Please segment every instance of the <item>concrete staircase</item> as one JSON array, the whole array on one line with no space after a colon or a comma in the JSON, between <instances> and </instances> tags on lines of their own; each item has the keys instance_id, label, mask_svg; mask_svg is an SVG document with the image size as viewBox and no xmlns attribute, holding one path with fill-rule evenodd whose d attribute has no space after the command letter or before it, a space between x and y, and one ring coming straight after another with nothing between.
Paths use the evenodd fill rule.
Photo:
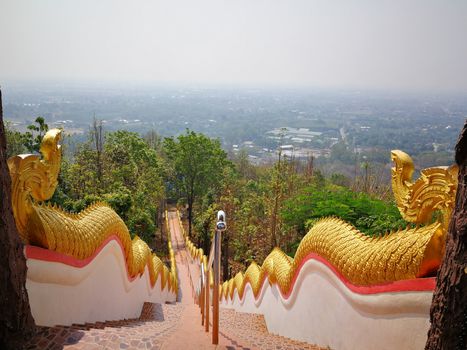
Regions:
<instances>
[{"instance_id":1,"label":"concrete staircase","mask_svg":"<svg viewBox=\"0 0 467 350\"><path fill-rule=\"evenodd\" d=\"M172 349L177 350L206 349L227 349L231 350L264 349L302 349L317 350L321 348L311 345L268 333L263 316L236 312L228 309L220 309L220 324L219 345L211 345L211 333L206 333L201 325L201 319L199 307L193 303L191 275L198 268L187 260L187 253L179 225L175 215L169 215L171 236L178 268L179 290L179 302L167 304L144 303L140 318L81 324L69 326L39 327L37 335L27 344L26 349L43 349L52 350L65 349L69 350L114 349Z\"/></svg>"}]
</instances>

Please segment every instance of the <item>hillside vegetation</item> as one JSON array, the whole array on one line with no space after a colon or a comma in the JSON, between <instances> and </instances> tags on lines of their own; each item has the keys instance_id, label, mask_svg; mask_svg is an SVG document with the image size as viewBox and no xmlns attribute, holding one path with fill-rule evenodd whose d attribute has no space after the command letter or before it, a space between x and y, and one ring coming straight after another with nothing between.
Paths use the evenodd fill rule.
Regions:
<instances>
[{"instance_id":1,"label":"hillside vegetation","mask_svg":"<svg viewBox=\"0 0 467 350\"><path fill-rule=\"evenodd\" d=\"M369 162L362 163L354 180L335 172L325 178L311 157L307 162L300 162L279 152L275 162L261 165L251 165L247 152L241 151L229 157L219 141L189 130L177 137L163 138L152 130L144 135L122 130L106 132L99 121L95 120L84 142L71 144L70 139L64 138L62 164L58 187L51 201L72 212L77 212L96 201L106 202L120 215L127 225L132 235L138 235L162 256L166 254L163 214L167 203L178 206L185 218L193 241L208 253L211 242L216 211L221 209L227 212L228 229L223 237L222 260L224 280L243 269L253 260L260 263L276 245L292 257L301 239L316 220L323 217L336 216L351 223L366 235L380 235L406 226L392 200L389 184L380 184ZM24 134L9 128L7 132L9 153L38 152L39 142L48 128L43 118L37 118Z\"/></svg>"}]
</instances>

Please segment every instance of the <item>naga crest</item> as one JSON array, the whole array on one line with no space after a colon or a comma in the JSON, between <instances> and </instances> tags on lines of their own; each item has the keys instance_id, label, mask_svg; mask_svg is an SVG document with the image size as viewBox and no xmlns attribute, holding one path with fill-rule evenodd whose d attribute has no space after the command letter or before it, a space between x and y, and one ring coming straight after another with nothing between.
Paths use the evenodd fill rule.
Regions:
<instances>
[{"instance_id":1,"label":"naga crest","mask_svg":"<svg viewBox=\"0 0 467 350\"><path fill-rule=\"evenodd\" d=\"M458 182L457 178L458 170L458 165L434 167L421 170L420 176L416 181L412 181L414 166L412 158L404 152L399 150L393 150L390 155L395 165L392 169L392 187L397 206L404 220L411 223L433 226L438 223L439 227L435 231L425 249L423 262L420 268L420 275L428 274L439 267L445 248L446 235L456 196Z\"/></svg>"},{"instance_id":2,"label":"naga crest","mask_svg":"<svg viewBox=\"0 0 467 350\"><path fill-rule=\"evenodd\" d=\"M37 154L18 155L8 159L8 163L12 184L12 205L17 227L22 239L25 243L29 243L34 233L31 229L36 226L33 222L35 219L35 212L33 206L34 201L44 201L50 199L56 189L61 160L61 146L58 144L61 138L61 129L51 129L46 133L41 144L40 149L43 159Z\"/></svg>"},{"instance_id":3,"label":"naga crest","mask_svg":"<svg viewBox=\"0 0 467 350\"><path fill-rule=\"evenodd\" d=\"M414 166L412 158L404 152L399 150L393 150L390 155L395 166L392 169L392 188L397 205L402 216L407 222L418 224L429 224L434 220L433 215L438 211L441 215L438 220L443 224L444 229L447 229L454 203L457 187L457 182L458 166L454 165L449 167L434 167L421 170L419 178L415 182L411 182L414 170Z\"/></svg>"}]
</instances>

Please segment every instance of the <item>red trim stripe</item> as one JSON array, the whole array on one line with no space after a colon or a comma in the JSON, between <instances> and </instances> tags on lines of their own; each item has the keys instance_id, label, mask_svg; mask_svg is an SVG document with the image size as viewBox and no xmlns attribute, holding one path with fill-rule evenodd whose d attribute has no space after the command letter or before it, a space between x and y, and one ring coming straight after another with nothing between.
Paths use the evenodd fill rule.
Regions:
<instances>
[{"instance_id":1,"label":"red trim stripe","mask_svg":"<svg viewBox=\"0 0 467 350\"><path fill-rule=\"evenodd\" d=\"M361 286L353 284L345 277L328 261L315 253L309 253L302 261L297 269L292 281L292 286L286 295L281 294L284 299L288 299L290 296L299 274L299 273L306 262L313 259L318 261L327 266L342 282L348 289L357 294L373 294L397 292L429 291L433 291L436 284L436 277L411 279L407 280L402 280L375 285L367 286Z\"/></svg>"},{"instance_id":2,"label":"red trim stripe","mask_svg":"<svg viewBox=\"0 0 467 350\"><path fill-rule=\"evenodd\" d=\"M348 289L355 293L366 295L385 293L423 291L433 291L436 284L436 277L403 280L370 286L364 286L354 285L349 281L330 263L325 259L315 253L310 253L302 261L296 271L292 280L292 286L286 295L280 293L284 300L289 299L296 283L299 274L305 263L310 260L315 260L327 266L342 282ZM120 247L123 256L125 256L125 252L122 244L120 240L115 234L107 238L94 253L92 256L81 260L74 257L39 247L27 245L25 249L26 258L44 261L61 263L78 268L82 268L88 265L102 250L109 242L113 240L117 242ZM128 280L131 282L137 277L130 277L128 266L124 258Z\"/></svg>"},{"instance_id":3,"label":"red trim stripe","mask_svg":"<svg viewBox=\"0 0 467 350\"><path fill-rule=\"evenodd\" d=\"M120 247L122 253L128 280L131 282L135 280L137 276L131 277L129 273L129 269L125 257L125 252L122 244L119 238L115 235L111 235L104 241L94 253L93 255L85 259L78 259L68 255L50 250L35 246L29 245L25 246L25 254L27 259L31 259L43 261L52 262L62 263L66 265L78 268L82 268L86 266L91 263L94 259L110 241L114 240Z\"/></svg>"},{"instance_id":4,"label":"red trim stripe","mask_svg":"<svg viewBox=\"0 0 467 350\"><path fill-rule=\"evenodd\" d=\"M337 270L329 261L315 253L310 253L302 260L293 277L290 290L285 294L278 288L281 295L284 300L288 300L290 297L297 281L298 276L305 263L310 260L315 260L323 264L332 271L349 290L355 293L363 295L370 295L386 293L415 292L419 292L434 291L436 283L436 277L410 279L408 280L402 280L375 285L365 286L356 285L352 283ZM265 276L262 288L264 288L264 283L268 282L268 276ZM243 297L240 301L243 302L246 295L245 291ZM259 294L257 299L255 298L256 302L259 298ZM226 300L230 299L228 295Z\"/></svg>"}]
</instances>

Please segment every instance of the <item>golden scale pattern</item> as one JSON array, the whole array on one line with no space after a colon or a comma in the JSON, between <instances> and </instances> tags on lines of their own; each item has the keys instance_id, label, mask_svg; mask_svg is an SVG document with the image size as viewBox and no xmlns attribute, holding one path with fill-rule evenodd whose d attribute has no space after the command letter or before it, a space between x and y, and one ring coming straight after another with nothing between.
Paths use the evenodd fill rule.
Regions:
<instances>
[{"instance_id":1,"label":"golden scale pattern","mask_svg":"<svg viewBox=\"0 0 467 350\"><path fill-rule=\"evenodd\" d=\"M413 162L409 155L399 150L390 152L395 165L392 169L392 184L396 202L403 218L409 223L417 224L412 229L409 225L406 229L371 237L363 234L352 225L334 217L324 218L318 221L301 241L294 258L290 257L277 247L266 257L261 267L253 261L244 273L239 272L236 276L223 283L220 292L220 297L233 298L235 289L242 299L246 284L250 284L255 297L259 295L265 279L271 284L277 284L282 294L290 294L294 277L303 261L311 254L316 254L327 260L338 272L354 285L369 286L430 275L438 268L443 254L446 231L457 189L457 167L436 167L422 170L420 178L412 183ZM186 237L187 247L193 259L200 259L206 264L206 256ZM433 222L432 216L436 210L443 214Z\"/></svg>"},{"instance_id":2,"label":"golden scale pattern","mask_svg":"<svg viewBox=\"0 0 467 350\"><path fill-rule=\"evenodd\" d=\"M67 255L81 260L93 256L100 246L111 236L116 235L122 244L129 275L133 278L144 273L147 265L151 284L153 287L160 275L162 290L168 284L169 290L177 293L177 279L174 255L169 239L169 250L171 265L171 270L152 252L146 243L137 236L132 239L124 222L109 206L103 203L94 203L83 211L76 214L66 212L60 208L38 202L47 200L52 196L57 184L61 155L59 142L62 130L52 128L44 137L41 147L42 159L37 155L23 155L11 157L8 161L12 182L12 201L14 213L20 235L24 243L34 245Z\"/></svg>"},{"instance_id":3,"label":"golden scale pattern","mask_svg":"<svg viewBox=\"0 0 467 350\"><path fill-rule=\"evenodd\" d=\"M338 272L355 285L372 285L405 279L417 278L418 274L418 269L423 259L423 253L434 231L438 228L440 224L435 224L425 227L395 232L381 237L370 237L363 234L349 224L337 218L324 218L317 222L300 243L294 258L288 257L280 248L275 248L265 259L262 266L253 263L249 266L244 274L240 272L232 279L222 284L222 296L233 298L234 290L237 289L239 297L243 298L244 289L248 281L256 298L259 294L266 277L270 284L276 283L279 287L282 294L287 295L292 287L293 278L302 263L310 253L314 253L324 258L331 263Z\"/></svg>"}]
</instances>

